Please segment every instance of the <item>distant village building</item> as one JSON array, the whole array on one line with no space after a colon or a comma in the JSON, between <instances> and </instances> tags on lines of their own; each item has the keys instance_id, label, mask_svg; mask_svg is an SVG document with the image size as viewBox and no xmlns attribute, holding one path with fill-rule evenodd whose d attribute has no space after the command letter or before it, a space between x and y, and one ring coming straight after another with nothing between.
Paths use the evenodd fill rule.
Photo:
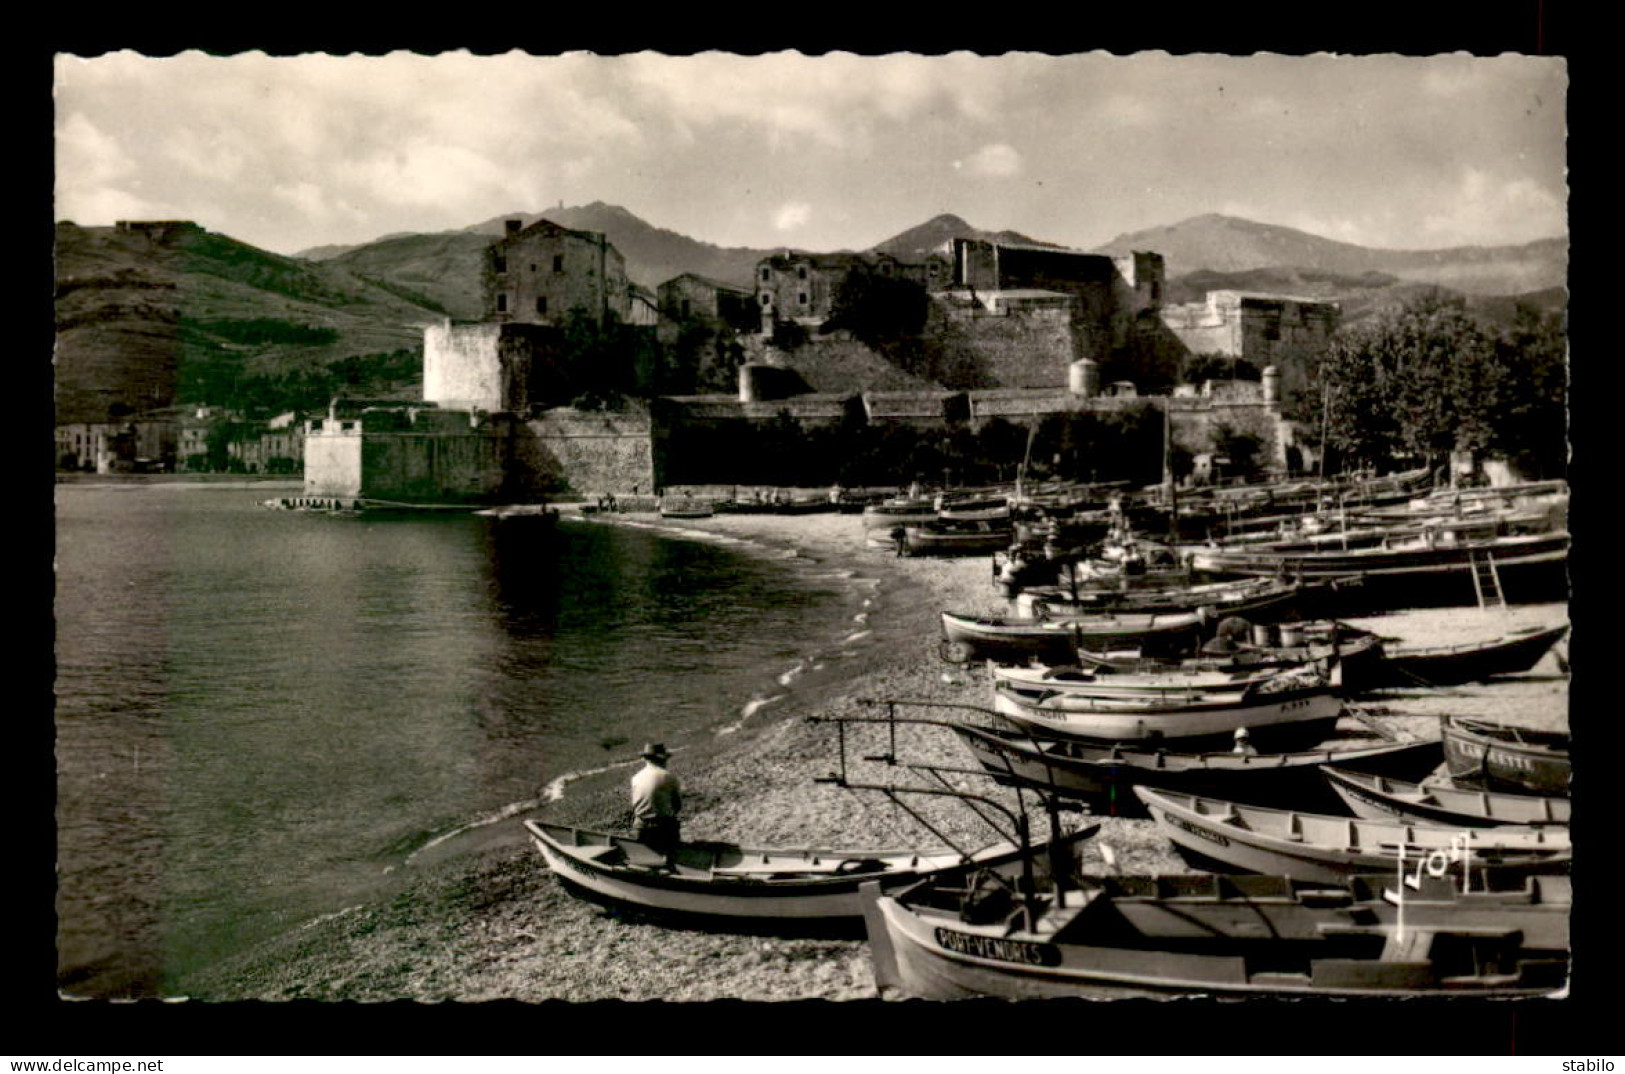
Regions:
<instances>
[{"instance_id":1,"label":"distant village building","mask_svg":"<svg viewBox=\"0 0 1625 1074\"><path fill-rule=\"evenodd\" d=\"M266 474L291 474L300 472L303 466L305 437L301 416L291 410L263 422L243 423L227 446L228 458L235 461L234 466L247 473Z\"/></svg>"},{"instance_id":2,"label":"distant village building","mask_svg":"<svg viewBox=\"0 0 1625 1074\"><path fill-rule=\"evenodd\" d=\"M156 414L115 421L92 423L66 423L55 427L56 469L99 473L168 472L176 467L178 424L171 415Z\"/></svg>"},{"instance_id":3,"label":"distant village building","mask_svg":"<svg viewBox=\"0 0 1625 1074\"><path fill-rule=\"evenodd\" d=\"M763 259L757 263L755 291L764 332L768 332L775 321L790 322L816 327L829 318L842 286L853 274L870 272L870 263L861 255L844 253L830 254L797 253L789 250Z\"/></svg>"},{"instance_id":4,"label":"distant village building","mask_svg":"<svg viewBox=\"0 0 1625 1074\"><path fill-rule=\"evenodd\" d=\"M629 283L627 288L628 292L628 304L626 323L641 327L654 327L658 325L660 317L659 303L656 294L637 284Z\"/></svg>"},{"instance_id":5,"label":"distant village building","mask_svg":"<svg viewBox=\"0 0 1625 1074\"><path fill-rule=\"evenodd\" d=\"M697 320L724 324L740 331L755 330L759 323L754 291L719 282L697 274L685 273L662 283L658 290L658 307L661 317L674 322Z\"/></svg>"},{"instance_id":6,"label":"distant village building","mask_svg":"<svg viewBox=\"0 0 1625 1074\"><path fill-rule=\"evenodd\" d=\"M505 220L506 234L488 248L484 277L485 322L562 326L572 311L581 311L599 325L611 319L627 324L630 320L632 293L623 256L602 233L569 229L544 219L525 227L519 219Z\"/></svg>"},{"instance_id":7,"label":"distant village building","mask_svg":"<svg viewBox=\"0 0 1625 1074\"><path fill-rule=\"evenodd\" d=\"M910 281L929 291L948 284L951 269L946 256L934 254L917 263L905 262L887 253L865 254L842 253L818 254L787 250L759 261L756 268L755 292L762 332L771 332L774 322L795 323L810 327L822 326L833 314L844 284L857 275Z\"/></svg>"}]
</instances>

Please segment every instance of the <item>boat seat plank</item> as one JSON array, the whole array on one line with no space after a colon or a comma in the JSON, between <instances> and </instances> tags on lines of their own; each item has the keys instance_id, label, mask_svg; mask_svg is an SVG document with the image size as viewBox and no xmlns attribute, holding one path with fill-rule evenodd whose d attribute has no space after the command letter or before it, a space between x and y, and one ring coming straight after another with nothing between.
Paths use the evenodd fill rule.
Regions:
<instances>
[{"instance_id":1,"label":"boat seat plank","mask_svg":"<svg viewBox=\"0 0 1625 1074\"><path fill-rule=\"evenodd\" d=\"M621 850L627 864L640 867L653 868L668 868L669 864L665 856L646 845L635 840L612 837L612 844Z\"/></svg>"}]
</instances>

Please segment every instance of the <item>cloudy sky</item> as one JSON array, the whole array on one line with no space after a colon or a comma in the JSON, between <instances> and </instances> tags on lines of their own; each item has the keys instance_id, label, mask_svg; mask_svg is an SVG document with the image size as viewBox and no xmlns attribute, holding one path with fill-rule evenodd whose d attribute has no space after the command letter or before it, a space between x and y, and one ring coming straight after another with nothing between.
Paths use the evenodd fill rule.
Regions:
<instances>
[{"instance_id":1,"label":"cloudy sky","mask_svg":"<svg viewBox=\"0 0 1625 1074\"><path fill-rule=\"evenodd\" d=\"M1181 57L1158 54L880 56L526 56L179 56L154 60L125 52L88 59L60 55L55 64L56 218L103 226L118 219L180 218L284 254L325 243L361 243L392 232L461 228L501 214L602 201L620 205L651 223L723 246L865 248L944 211L973 223L1088 249L1135 230L1218 211L1365 245L1402 249L1516 243L1566 233L1565 61L1548 57Z\"/></svg>"}]
</instances>

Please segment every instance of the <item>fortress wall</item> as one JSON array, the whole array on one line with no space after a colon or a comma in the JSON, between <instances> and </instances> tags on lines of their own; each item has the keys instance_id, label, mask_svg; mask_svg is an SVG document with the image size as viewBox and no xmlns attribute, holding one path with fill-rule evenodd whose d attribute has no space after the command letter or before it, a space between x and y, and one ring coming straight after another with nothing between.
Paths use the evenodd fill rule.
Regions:
<instances>
[{"instance_id":1,"label":"fortress wall","mask_svg":"<svg viewBox=\"0 0 1625 1074\"><path fill-rule=\"evenodd\" d=\"M504 410L505 386L504 366L497 353L503 326L495 323L457 324L445 321L425 329L423 394L424 400L449 409Z\"/></svg>"},{"instance_id":2,"label":"fortress wall","mask_svg":"<svg viewBox=\"0 0 1625 1074\"><path fill-rule=\"evenodd\" d=\"M654 426L646 413L590 413L561 408L549 411L523 424L514 443L515 468L570 494L589 496L612 492L618 494L651 494L656 485Z\"/></svg>"}]
</instances>

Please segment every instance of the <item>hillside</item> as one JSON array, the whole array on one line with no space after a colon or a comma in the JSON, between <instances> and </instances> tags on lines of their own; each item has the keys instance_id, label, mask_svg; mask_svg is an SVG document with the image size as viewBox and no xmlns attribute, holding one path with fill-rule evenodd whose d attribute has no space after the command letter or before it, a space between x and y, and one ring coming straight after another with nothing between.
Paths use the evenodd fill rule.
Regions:
<instances>
[{"instance_id":1,"label":"hillside","mask_svg":"<svg viewBox=\"0 0 1625 1074\"><path fill-rule=\"evenodd\" d=\"M340 269L271 253L197 228L163 237L62 223L56 227L56 398L58 422L103 421L115 405L141 410L188 402L217 402L247 377L321 373L335 362L389 354L421 346L421 325L437 316L436 310Z\"/></svg>"},{"instance_id":2,"label":"hillside","mask_svg":"<svg viewBox=\"0 0 1625 1074\"><path fill-rule=\"evenodd\" d=\"M1306 272L1351 277L1380 272L1413 283L1435 284L1468 294L1503 295L1531 292L1565 285L1567 276L1567 241L1558 237L1516 246L1451 248L1435 250L1392 250L1374 249L1323 238L1295 229L1210 213L1170 225L1124 234L1096 251L1116 255L1135 250L1152 250L1163 254L1169 279L1205 270L1226 273L1287 266Z\"/></svg>"},{"instance_id":3,"label":"hillside","mask_svg":"<svg viewBox=\"0 0 1625 1074\"><path fill-rule=\"evenodd\" d=\"M490 237L461 231L429 234L406 234L393 236L346 250L322 263L390 290L411 302L459 320L476 320L483 316L481 273Z\"/></svg>"},{"instance_id":4,"label":"hillside","mask_svg":"<svg viewBox=\"0 0 1625 1074\"><path fill-rule=\"evenodd\" d=\"M949 240L956 238L976 239L1009 244L1051 246L1056 244L1039 241L1013 231L986 231L974 227L954 214L940 214L925 223L904 231L872 247L870 251L889 254L906 262L920 260L932 253L938 253Z\"/></svg>"}]
</instances>

